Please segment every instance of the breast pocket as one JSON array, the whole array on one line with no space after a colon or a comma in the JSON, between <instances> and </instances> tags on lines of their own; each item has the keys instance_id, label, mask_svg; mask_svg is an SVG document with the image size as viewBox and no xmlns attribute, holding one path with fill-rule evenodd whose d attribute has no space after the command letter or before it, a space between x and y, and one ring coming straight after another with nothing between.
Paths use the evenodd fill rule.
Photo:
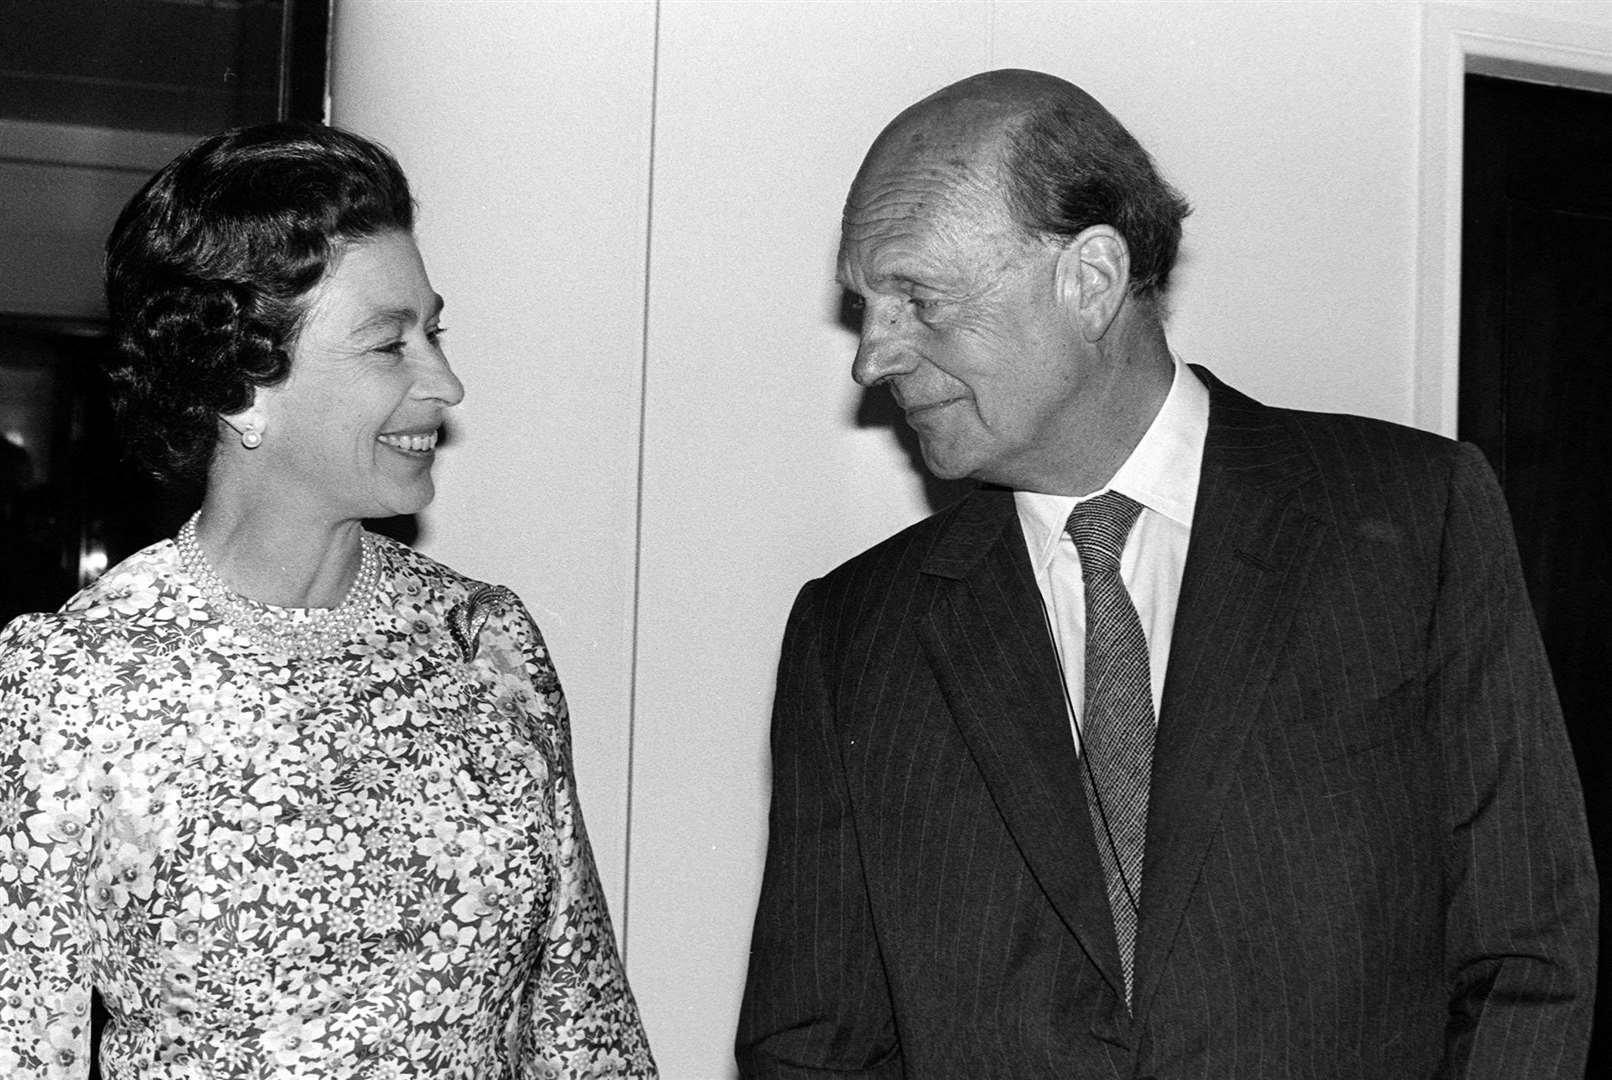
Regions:
<instances>
[{"instance_id":1,"label":"breast pocket","mask_svg":"<svg viewBox=\"0 0 1612 1080\"><path fill-rule=\"evenodd\" d=\"M1321 765L1377 750L1400 741L1426 735L1427 728L1425 680L1418 675L1402 676L1386 692L1351 697L1335 689L1290 683L1285 694L1278 685L1267 698L1263 735L1269 751L1291 757L1297 765L1306 762Z\"/></svg>"}]
</instances>

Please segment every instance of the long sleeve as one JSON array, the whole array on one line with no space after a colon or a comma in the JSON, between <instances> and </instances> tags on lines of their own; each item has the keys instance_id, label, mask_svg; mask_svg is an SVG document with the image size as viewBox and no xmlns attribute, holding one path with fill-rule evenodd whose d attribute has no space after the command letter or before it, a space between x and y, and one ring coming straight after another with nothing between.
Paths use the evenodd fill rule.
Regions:
<instances>
[{"instance_id":1,"label":"long sleeve","mask_svg":"<svg viewBox=\"0 0 1612 1080\"><path fill-rule=\"evenodd\" d=\"M769 842L737 1038L737 1059L742 1077L805 1080L810 1077L897 1078L903 1073L889 993L876 941L856 836L833 734L833 703L824 671L817 589L809 583L797 599L785 633L772 724L772 788Z\"/></svg>"},{"instance_id":2,"label":"long sleeve","mask_svg":"<svg viewBox=\"0 0 1612 1080\"><path fill-rule=\"evenodd\" d=\"M0 1074L15 1080L45 1077L78 1080L89 1075L90 984L86 943L89 938L86 875L96 802L88 782L90 704L62 668L72 649L51 617L29 616L13 621L0 636Z\"/></svg>"},{"instance_id":3,"label":"long sleeve","mask_svg":"<svg viewBox=\"0 0 1612 1080\"><path fill-rule=\"evenodd\" d=\"M553 899L534 945L541 950L523 994L517 1036L520 1076L525 1080L588 1080L610 1078L651 1078L657 1075L640 1017L623 969L576 792L567 704L539 630L522 608L514 626L528 677L540 699L537 704L549 746L555 834L555 881Z\"/></svg>"},{"instance_id":4,"label":"long sleeve","mask_svg":"<svg viewBox=\"0 0 1612 1080\"><path fill-rule=\"evenodd\" d=\"M1439 604L1434 623L1432 715L1445 745L1450 843L1446 870L1450 1016L1443 1076L1495 1080L1583 1076L1595 979L1598 892L1580 790L1550 674L1524 587L1501 492L1478 452L1467 446L1456 470L1443 544Z\"/></svg>"}]
</instances>

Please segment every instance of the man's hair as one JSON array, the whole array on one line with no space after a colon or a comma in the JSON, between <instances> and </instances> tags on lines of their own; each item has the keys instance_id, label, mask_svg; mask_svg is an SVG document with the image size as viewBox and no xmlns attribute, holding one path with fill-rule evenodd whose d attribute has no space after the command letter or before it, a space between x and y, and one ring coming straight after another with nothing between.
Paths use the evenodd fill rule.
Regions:
<instances>
[{"instance_id":1,"label":"man's hair","mask_svg":"<svg viewBox=\"0 0 1612 1080\"><path fill-rule=\"evenodd\" d=\"M1116 119L1093 100L1085 109L1065 101L1043 97L1012 126L1006 134L1003 155L1005 198L1018 225L1038 237L1071 238L1092 225L1107 224L1119 232L1129 248L1132 292L1141 298L1163 292L1177 256L1183 221L1191 206L1159 173L1151 157Z\"/></svg>"},{"instance_id":2,"label":"man's hair","mask_svg":"<svg viewBox=\"0 0 1612 1080\"><path fill-rule=\"evenodd\" d=\"M290 349L306 312L308 295L323 277L341 244L394 231L413 231L413 204L406 179L391 154L374 142L323 124L280 122L226 131L200 141L159 171L126 205L107 240L105 283L115 345L107 365L114 409L129 452L159 477L183 481L204 480L216 444L218 416L248 408L256 387L278 384L290 374Z\"/></svg>"}]
</instances>

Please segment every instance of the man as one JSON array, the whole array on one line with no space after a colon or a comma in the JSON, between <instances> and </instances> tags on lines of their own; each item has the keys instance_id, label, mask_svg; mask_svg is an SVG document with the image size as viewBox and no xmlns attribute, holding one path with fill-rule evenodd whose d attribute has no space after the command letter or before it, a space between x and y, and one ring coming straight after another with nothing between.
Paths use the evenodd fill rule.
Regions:
<instances>
[{"instance_id":1,"label":"man","mask_svg":"<svg viewBox=\"0 0 1612 1080\"><path fill-rule=\"evenodd\" d=\"M1186 207L1121 125L1083 91L1048 75L1006 70L964 80L909 108L880 135L853 184L845 209L838 275L864 305L855 379L893 392L937 476L976 478L986 486L805 587L787 629L774 716L771 836L737 1048L745 1077L1533 1078L1582 1076L1593 985L1597 894L1578 786L1497 486L1475 448L1374 420L1269 409L1171 356L1160 310Z\"/></svg>"}]
</instances>

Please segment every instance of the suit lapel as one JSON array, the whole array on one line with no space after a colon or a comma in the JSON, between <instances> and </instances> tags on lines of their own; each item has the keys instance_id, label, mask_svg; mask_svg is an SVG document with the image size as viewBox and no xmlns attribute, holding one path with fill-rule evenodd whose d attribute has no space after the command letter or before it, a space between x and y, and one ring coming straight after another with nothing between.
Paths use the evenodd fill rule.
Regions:
<instances>
[{"instance_id":1,"label":"suit lapel","mask_svg":"<svg viewBox=\"0 0 1612 1080\"><path fill-rule=\"evenodd\" d=\"M1156 984L1215 831L1246 738L1258 713L1275 661L1302 596L1320 525L1294 496L1314 470L1306 449L1277 413L1225 387L1202 369L1197 370L1211 390L1211 412L1189 550L1174 629L1153 765L1138 944L1136 1011L1140 1014Z\"/></svg>"},{"instance_id":2,"label":"suit lapel","mask_svg":"<svg viewBox=\"0 0 1612 1080\"><path fill-rule=\"evenodd\" d=\"M1292 618L1299 608L1320 525L1295 495L1314 472L1310 455L1279 414L1226 387L1203 369L1195 369L1211 390L1210 423L1154 754L1134 1012L1140 1015L1156 985L1220 818L1234 772ZM1009 830L1046 897L1117 994L1123 993L1114 932L1052 647L1010 491L981 488L964 501L922 564L938 593L918 631L946 702Z\"/></svg>"},{"instance_id":3,"label":"suit lapel","mask_svg":"<svg viewBox=\"0 0 1612 1080\"><path fill-rule=\"evenodd\" d=\"M1089 819L1080 790L1079 770L1054 653L1010 491L981 488L963 502L921 567L939 590L919 633L942 693L1004 821L1044 894L1099 970L1115 989L1122 987L1117 947Z\"/></svg>"}]
</instances>

